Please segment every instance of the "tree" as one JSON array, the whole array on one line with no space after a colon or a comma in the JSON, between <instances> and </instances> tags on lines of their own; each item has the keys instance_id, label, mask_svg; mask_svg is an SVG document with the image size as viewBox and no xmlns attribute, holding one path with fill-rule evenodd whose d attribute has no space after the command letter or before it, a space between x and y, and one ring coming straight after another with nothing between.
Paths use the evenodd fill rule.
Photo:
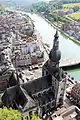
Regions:
<instances>
[{"instance_id":1,"label":"tree","mask_svg":"<svg viewBox=\"0 0 80 120\"><path fill-rule=\"evenodd\" d=\"M33 116L28 116L23 119L24 120L42 120L39 118L40 117L34 114L31 115Z\"/></svg>"},{"instance_id":2,"label":"tree","mask_svg":"<svg viewBox=\"0 0 80 120\"><path fill-rule=\"evenodd\" d=\"M9 108L9 109L5 107L3 108L4 109L0 108L0 120L36 120L40 120L39 116L36 115L32 113L31 117L29 114L27 117L25 117L17 110L13 110L12 108ZM24 119L22 119L22 118L23 118ZM30 119L30 118L31 118L32 119Z\"/></svg>"},{"instance_id":3,"label":"tree","mask_svg":"<svg viewBox=\"0 0 80 120\"><path fill-rule=\"evenodd\" d=\"M59 0L59 2L61 2L63 4L74 3L80 3L80 0Z\"/></svg>"},{"instance_id":4,"label":"tree","mask_svg":"<svg viewBox=\"0 0 80 120\"><path fill-rule=\"evenodd\" d=\"M37 9L37 12L47 12L49 8L48 3L44 2L40 2L38 3L33 5L33 7L36 11Z\"/></svg>"},{"instance_id":5,"label":"tree","mask_svg":"<svg viewBox=\"0 0 80 120\"><path fill-rule=\"evenodd\" d=\"M74 6L76 7L73 7L74 12L80 11L79 10L79 6Z\"/></svg>"},{"instance_id":6,"label":"tree","mask_svg":"<svg viewBox=\"0 0 80 120\"><path fill-rule=\"evenodd\" d=\"M11 109L13 108L7 109L6 107L2 108L4 109L0 108L0 120L21 120L21 116L22 116L20 112L16 110Z\"/></svg>"},{"instance_id":7,"label":"tree","mask_svg":"<svg viewBox=\"0 0 80 120\"><path fill-rule=\"evenodd\" d=\"M0 13L1 13L5 10L3 6L1 4L0 6Z\"/></svg>"}]
</instances>

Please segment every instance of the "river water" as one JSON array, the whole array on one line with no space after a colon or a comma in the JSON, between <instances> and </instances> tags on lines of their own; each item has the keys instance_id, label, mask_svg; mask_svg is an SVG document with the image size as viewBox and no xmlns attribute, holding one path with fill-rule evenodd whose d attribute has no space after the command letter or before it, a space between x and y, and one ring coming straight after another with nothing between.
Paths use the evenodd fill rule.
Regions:
<instances>
[{"instance_id":1,"label":"river water","mask_svg":"<svg viewBox=\"0 0 80 120\"><path fill-rule=\"evenodd\" d=\"M35 27L39 32L42 37L43 42L49 44L50 46L50 48L52 48L54 37L54 35L56 31L56 29L54 28L47 22L41 17L35 14L29 14L29 16L33 19L35 26ZM80 59L80 46L76 44L68 38L60 33L61 32L57 32L59 33L59 43L60 43L59 47L61 51L62 58L61 58L62 60L75 59L75 58ZM75 79L76 80L80 80L80 76L79 78L80 73L80 69L78 69L74 70L68 71L72 78L73 76Z\"/></svg>"}]
</instances>

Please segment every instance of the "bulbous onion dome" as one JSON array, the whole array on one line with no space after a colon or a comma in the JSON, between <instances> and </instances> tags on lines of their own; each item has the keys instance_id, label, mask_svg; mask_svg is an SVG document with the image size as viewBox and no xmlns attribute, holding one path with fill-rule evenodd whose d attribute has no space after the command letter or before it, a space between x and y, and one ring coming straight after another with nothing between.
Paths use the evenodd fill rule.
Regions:
<instances>
[{"instance_id":1,"label":"bulbous onion dome","mask_svg":"<svg viewBox=\"0 0 80 120\"><path fill-rule=\"evenodd\" d=\"M51 60L51 61L56 62L58 62L61 58L61 51L59 49L59 43L58 39L59 35L58 37L58 32L56 30L56 33L54 37L55 37L53 47L50 52L49 57Z\"/></svg>"},{"instance_id":2,"label":"bulbous onion dome","mask_svg":"<svg viewBox=\"0 0 80 120\"><path fill-rule=\"evenodd\" d=\"M55 51L52 49L49 55L49 58L52 60L50 61L57 62L61 59L61 51L59 50Z\"/></svg>"}]
</instances>

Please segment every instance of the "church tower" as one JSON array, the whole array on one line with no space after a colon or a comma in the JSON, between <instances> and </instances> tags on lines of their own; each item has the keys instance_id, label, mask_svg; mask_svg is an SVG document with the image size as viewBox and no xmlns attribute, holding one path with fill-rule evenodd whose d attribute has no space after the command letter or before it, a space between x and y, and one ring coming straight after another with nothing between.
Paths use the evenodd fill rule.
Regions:
<instances>
[{"instance_id":1,"label":"church tower","mask_svg":"<svg viewBox=\"0 0 80 120\"><path fill-rule=\"evenodd\" d=\"M44 65L42 69L42 76L50 75L52 79L52 85L54 89L55 97L55 102L56 100L55 107L56 107L63 104L64 92L65 91L66 79L64 77L64 73L62 69L60 68L59 67L59 62L61 58L61 53L59 49L59 42L58 37L59 39L58 33L56 30L56 34L54 36L53 48L51 50L49 55L49 59Z\"/></svg>"},{"instance_id":2,"label":"church tower","mask_svg":"<svg viewBox=\"0 0 80 120\"><path fill-rule=\"evenodd\" d=\"M56 71L59 70L59 61L61 58L61 53L59 49L59 43L58 36L59 38L58 33L56 30L56 34L54 36L53 48L51 50L49 55L49 59L45 64L43 67L42 74L44 76L48 74L55 74Z\"/></svg>"}]
</instances>

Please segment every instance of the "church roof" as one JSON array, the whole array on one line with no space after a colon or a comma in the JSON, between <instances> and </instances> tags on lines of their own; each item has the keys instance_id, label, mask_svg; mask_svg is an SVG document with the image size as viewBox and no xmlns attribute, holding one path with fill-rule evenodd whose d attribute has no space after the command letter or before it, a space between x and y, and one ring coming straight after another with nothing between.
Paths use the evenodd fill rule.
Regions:
<instances>
[{"instance_id":1,"label":"church roof","mask_svg":"<svg viewBox=\"0 0 80 120\"><path fill-rule=\"evenodd\" d=\"M9 88L7 88L7 89L2 97L2 102L3 100L4 105L14 107L12 108L19 109L23 112L27 111L32 108L36 107L36 104L34 100L28 95L27 91L26 91L20 86L17 85Z\"/></svg>"}]
</instances>

